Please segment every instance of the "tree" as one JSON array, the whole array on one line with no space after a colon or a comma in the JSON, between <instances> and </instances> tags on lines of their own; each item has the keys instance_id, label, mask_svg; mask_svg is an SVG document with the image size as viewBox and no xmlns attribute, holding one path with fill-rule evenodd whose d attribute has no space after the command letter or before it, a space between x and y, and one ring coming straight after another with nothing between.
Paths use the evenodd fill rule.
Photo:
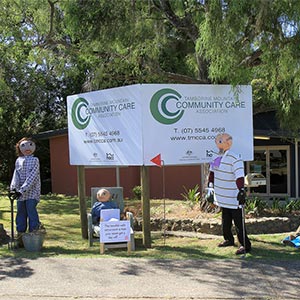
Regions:
<instances>
[{"instance_id":1,"label":"tree","mask_svg":"<svg viewBox=\"0 0 300 300\"><path fill-rule=\"evenodd\" d=\"M192 0L184 1L152 0L155 6L178 31L184 32L195 41L195 54L201 57L208 69L208 81L215 83L227 83L235 85L242 84L252 84L254 99L254 112L269 109L275 110L282 126L298 132L299 128L299 87L300 79L299 66L300 52L298 51L300 38L299 32L300 6L299 1L286 0L282 1L255 0L251 1L243 0L224 1L216 0ZM196 38L191 35L190 30L198 34ZM180 11L178 5L182 6Z\"/></svg>"},{"instance_id":2,"label":"tree","mask_svg":"<svg viewBox=\"0 0 300 300\"><path fill-rule=\"evenodd\" d=\"M269 110L276 110L282 125L297 132L299 128L298 122L299 112L299 32L300 2L289 0L227 0L151 0L147 1L127 0L119 1L91 0L87 1L81 0L2 0L0 15L0 78L1 98L0 119L1 125L0 132L2 139L0 143L2 172L7 173L13 159L12 155L6 152L8 146L13 154L13 145L21 136L66 126L66 97L71 94L137 83L202 83L251 84L253 88L254 113Z\"/></svg>"},{"instance_id":3,"label":"tree","mask_svg":"<svg viewBox=\"0 0 300 300\"><path fill-rule=\"evenodd\" d=\"M0 19L0 84L1 88L0 131L1 138L0 147L1 152L0 156L1 166L0 175L2 179L7 180L11 177L15 155L14 145L21 137L32 135L40 131L57 128L66 123L66 113L63 95L67 78L62 77L61 69L59 64L60 60L55 61L55 49L47 50L45 29L42 25L46 18L44 12L47 2L35 1L12 1L3 0L1 4Z\"/></svg>"}]
</instances>

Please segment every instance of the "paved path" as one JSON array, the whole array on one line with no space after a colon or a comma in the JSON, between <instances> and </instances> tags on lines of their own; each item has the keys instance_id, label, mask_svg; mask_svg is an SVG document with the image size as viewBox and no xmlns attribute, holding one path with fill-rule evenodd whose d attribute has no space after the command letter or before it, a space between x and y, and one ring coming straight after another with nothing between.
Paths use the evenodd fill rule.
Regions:
<instances>
[{"instance_id":1,"label":"paved path","mask_svg":"<svg viewBox=\"0 0 300 300\"><path fill-rule=\"evenodd\" d=\"M42 258L32 259L0 258L0 300L7 300L16 299L20 300L39 299L43 300L72 299L86 299L90 300L99 299L113 300L117 299L134 300L147 299L145 300L172 299L184 300L191 299L231 299L263 300L278 299L300 299L300 260L295 262L263 262L244 259L222 260L161 260L132 258L127 258Z\"/></svg>"}]
</instances>

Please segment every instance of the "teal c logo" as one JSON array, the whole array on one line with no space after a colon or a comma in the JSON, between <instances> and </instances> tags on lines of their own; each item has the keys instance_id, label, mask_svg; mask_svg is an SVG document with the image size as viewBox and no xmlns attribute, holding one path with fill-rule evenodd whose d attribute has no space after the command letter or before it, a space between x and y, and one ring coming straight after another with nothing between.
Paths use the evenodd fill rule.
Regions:
<instances>
[{"instance_id":1,"label":"teal c logo","mask_svg":"<svg viewBox=\"0 0 300 300\"><path fill-rule=\"evenodd\" d=\"M181 96L178 92L174 90L169 88L165 88L158 91L152 96L150 103L150 109L151 113L155 120L163 124L167 124L168 125L176 123L183 116L184 110L177 109L176 103L180 101Z\"/></svg>"},{"instance_id":2,"label":"teal c logo","mask_svg":"<svg viewBox=\"0 0 300 300\"><path fill-rule=\"evenodd\" d=\"M80 130L85 129L88 125L90 121L91 116L85 113L87 109L89 104L87 100L83 98L77 98L74 102L72 108L71 115L73 123L76 128Z\"/></svg>"}]
</instances>

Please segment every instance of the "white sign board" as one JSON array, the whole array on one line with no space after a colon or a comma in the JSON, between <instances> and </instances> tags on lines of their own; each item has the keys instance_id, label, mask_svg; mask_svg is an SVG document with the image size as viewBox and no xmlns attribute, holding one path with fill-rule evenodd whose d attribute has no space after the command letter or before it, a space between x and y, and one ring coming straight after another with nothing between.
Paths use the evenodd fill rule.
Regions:
<instances>
[{"instance_id":1,"label":"white sign board","mask_svg":"<svg viewBox=\"0 0 300 300\"><path fill-rule=\"evenodd\" d=\"M130 241L130 221L110 221L106 222L100 222L100 243L108 243L113 242L111 243L120 242L126 242Z\"/></svg>"},{"instance_id":2,"label":"white sign board","mask_svg":"<svg viewBox=\"0 0 300 300\"><path fill-rule=\"evenodd\" d=\"M217 154L218 150L215 144L215 138L218 134L229 133L233 138L233 142L232 151L240 154L243 160L253 160L253 133L252 100L252 91L250 86L240 86L235 95L231 86L225 85L143 85L143 97L147 105L143 105L143 126L144 148L144 165L152 165L151 159L159 154L166 165L191 164L197 164L211 162Z\"/></svg>"},{"instance_id":3,"label":"white sign board","mask_svg":"<svg viewBox=\"0 0 300 300\"><path fill-rule=\"evenodd\" d=\"M139 85L130 86L97 91L88 93L70 96L67 97L68 111L68 124L70 163L72 165L138 165L142 165L142 131L140 97L140 93Z\"/></svg>"},{"instance_id":4,"label":"white sign board","mask_svg":"<svg viewBox=\"0 0 300 300\"><path fill-rule=\"evenodd\" d=\"M253 139L252 94L251 86L239 86L234 89L229 85L196 85L174 84L141 84L92 92L68 97L68 117L70 160L71 165L155 165L151 160L159 154L165 165L184 165L206 163L212 161L217 154L218 150L214 141L217 135L226 132L233 137L232 151L239 153L244 161L253 160Z\"/></svg>"}]
</instances>

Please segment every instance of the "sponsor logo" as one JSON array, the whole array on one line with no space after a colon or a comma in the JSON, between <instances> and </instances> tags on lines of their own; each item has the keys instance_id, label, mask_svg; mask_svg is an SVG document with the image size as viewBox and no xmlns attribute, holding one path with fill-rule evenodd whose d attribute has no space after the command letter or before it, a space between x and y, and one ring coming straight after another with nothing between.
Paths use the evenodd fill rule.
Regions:
<instances>
[{"instance_id":1,"label":"sponsor logo","mask_svg":"<svg viewBox=\"0 0 300 300\"><path fill-rule=\"evenodd\" d=\"M86 114L86 108L87 110L89 104L87 100L83 98L77 98L74 102L72 106L71 115L72 121L75 127L80 130L85 129L88 125L90 121L91 116Z\"/></svg>"},{"instance_id":2,"label":"sponsor logo","mask_svg":"<svg viewBox=\"0 0 300 300\"><path fill-rule=\"evenodd\" d=\"M160 123L169 125L175 123L181 119L183 115L184 111L183 109L177 109L176 102L180 102L181 96L178 92L173 89L168 88L164 88L156 92L152 97L150 103L150 109L151 113L155 120L156 120Z\"/></svg>"},{"instance_id":3,"label":"sponsor logo","mask_svg":"<svg viewBox=\"0 0 300 300\"><path fill-rule=\"evenodd\" d=\"M188 156L192 155L193 152L191 150L187 150L186 153L187 157Z\"/></svg>"},{"instance_id":4,"label":"sponsor logo","mask_svg":"<svg viewBox=\"0 0 300 300\"><path fill-rule=\"evenodd\" d=\"M212 113L223 114L235 109L246 109L246 102L239 99L239 95L229 95L231 94L217 95L181 95L176 90L169 88L164 88L157 91L152 97L150 103L150 110L154 119L160 123L169 125L178 122L182 117L185 110L191 110L199 114L210 114Z\"/></svg>"},{"instance_id":5,"label":"sponsor logo","mask_svg":"<svg viewBox=\"0 0 300 300\"><path fill-rule=\"evenodd\" d=\"M112 153L106 153L106 159L109 160L114 160L114 154Z\"/></svg>"},{"instance_id":6,"label":"sponsor logo","mask_svg":"<svg viewBox=\"0 0 300 300\"><path fill-rule=\"evenodd\" d=\"M210 157L211 158L213 156L214 152L213 150L206 150L206 157Z\"/></svg>"},{"instance_id":7,"label":"sponsor logo","mask_svg":"<svg viewBox=\"0 0 300 300\"><path fill-rule=\"evenodd\" d=\"M184 155L178 160L182 161L199 161L199 157L196 155L194 155L192 150L188 149L189 150L186 150Z\"/></svg>"}]
</instances>

